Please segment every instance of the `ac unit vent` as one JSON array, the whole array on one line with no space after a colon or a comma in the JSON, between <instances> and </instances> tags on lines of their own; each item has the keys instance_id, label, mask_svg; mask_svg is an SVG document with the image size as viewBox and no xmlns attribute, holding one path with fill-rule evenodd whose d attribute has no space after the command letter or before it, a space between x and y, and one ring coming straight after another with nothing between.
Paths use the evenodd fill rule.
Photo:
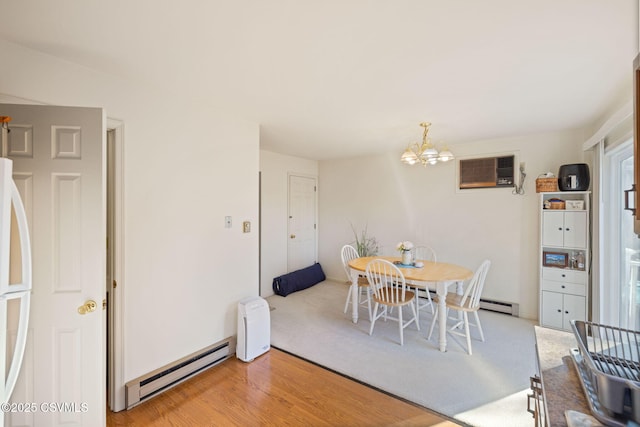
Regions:
<instances>
[{"instance_id":1,"label":"ac unit vent","mask_svg":"<svg viewBox=\"0 0 640 427\"><path fill-rule=\"evenodd\" d=\"M470 159L460 160L459 169L459 188L464 189L502 187L514 187L514 155L509 156L493 157Z\"/></svg>"}]
</instances>

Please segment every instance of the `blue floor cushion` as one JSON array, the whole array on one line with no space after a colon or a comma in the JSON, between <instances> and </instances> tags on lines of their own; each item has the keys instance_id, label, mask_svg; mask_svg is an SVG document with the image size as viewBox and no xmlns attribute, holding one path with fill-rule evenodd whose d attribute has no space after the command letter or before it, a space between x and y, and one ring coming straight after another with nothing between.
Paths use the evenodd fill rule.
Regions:
<instances>
[{"instance_id":1,"label":"blue floor cushion","mask_svg":"<svg viewBox=\"0 0 640 427\"><path fill-rule=\"evenodd\" d=\"M315 263L314 265L277 277L273 279L273 289L276 295L285 296L291 293L306 289L326 279L326 277L319 263Z\"/></svg>"}]
</instances>

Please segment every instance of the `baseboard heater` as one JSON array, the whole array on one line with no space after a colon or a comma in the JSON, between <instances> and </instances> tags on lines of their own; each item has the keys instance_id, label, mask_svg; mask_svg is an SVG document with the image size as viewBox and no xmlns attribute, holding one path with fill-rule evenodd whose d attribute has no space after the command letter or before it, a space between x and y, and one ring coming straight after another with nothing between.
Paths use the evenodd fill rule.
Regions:
<instances>
[{"instance_id":1,"label":"baseboard heater","mask_svg":"<svg viewBox=\"0 0 640 427\"><path fill-rule=\"evenodd\" d=\"M480 309L502 313L510 315L515 317L519 317L519 304L515 303L505 302L480 298Z\"/></svg>"},{"instance_id":2,"label":"baseboard heater","mask_svg":"<svg viewBox=\"0 0 640 427\"><path fill-rule=\"evenodd\" d=\"M480 309L506 314L516 317L519 317L519 304L515 303L506 302L489 299L480 298ZM418 296L421 298L426 298L426 295L423 297L424 291L419 291ZM435 296L435 291L430 291L433 300Z\"/></svg>"},{"instance_id":3,"label":"baseboard heater","mask_svg":"<svg viewBox=\"0 0 640 427\"><path fill-rule=\"evenodd\" d=\"M125 384L125 390L127 410L150 398L186 380L203 371L220 363L233 355L235 351L236 342L233 336L187 356L172 363L133 380Z\"/></svg>"}]
</instances>

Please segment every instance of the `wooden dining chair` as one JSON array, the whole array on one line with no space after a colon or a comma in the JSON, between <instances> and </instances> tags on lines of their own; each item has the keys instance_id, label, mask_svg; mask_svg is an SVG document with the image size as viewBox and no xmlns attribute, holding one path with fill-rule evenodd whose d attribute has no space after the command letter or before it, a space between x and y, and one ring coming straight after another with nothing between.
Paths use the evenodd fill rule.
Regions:
<instances>
[{"instance_id":1,"label":"wooden dining chair","mask_svg":"<svg viewBox=\"0 0 640 427\"><path fill-rule=\"evenodd\" d=\"M476 271L474 275L469 282L462 296L455 293L447 293L446 297L447 319L455 320L455 324L447 329L448 333L466 338L467 348L468 355L472 355L471 338L469 326L477 326L480 337L480 340L484 342L484 336L478 313L481 295L490 264L490 260L485 260ZM430 339L435 326L438 320L438 307L436 304L436 309L427 339ZM462 320L458 317L449 317L450 309L462 314ZM476 324L469 324L468 313L474 314ZM461 325L464 325L464 332L459 331ZM439 296L436 296L435 301L438 302Z\"/></svg>"},{"instance_id":2,"label":"wooden dining chair","mask_svg":"<svg viewBox=\"0 0 640 427\"><path fill-rule=\"evenodd\" d=\"M388 319L398 321L400 337L400 345L403 345L403 329L414 322L418 330L420 329L417 321L416 308L414 304L415 293L408 290L403 273L392 263L382 259L374 259L367 264L366 269L366 273L370 290L374 303L370 329L369 334L372 335L376 320L383 316L385 321ZM409 306L414 316L405 322L403 319L403 307ZM390 309L398 307L397 318L390 316Z\"/></svg>"},{"instance_id":3,"label":"wooden dining chair","mask_svg":"<svg viewBox=\"0 0 640 427\"><path fill-rule=\"evenodd\" d=\"M357 293L358 297L358 304L362 304L367 303L369 318L371 320L372 316L371 299L369 289L369 283L366 276L358 275L358 289ZM352 245L344 245L341 250L341 256L343 267L347 276L349 284L351 284L351 270L348 264L350 260L360 257L357 251ZM349 287L344 309L344 313L347 313L352 296L351 287ZM363 299L362 297L363 291L365 295Z\"/></svg>"},{"instance_id":4,"label":"wooden dining chair","mask_svg":"<svg viewBox=\"0 0 640 427\"><path fill-rule=\"evenodd\" d=\"M430 291L429 284L425 282L415 283L411 281L407 281L408 285L414 289L416 293L416 305L418 318L420 310L428 307L431 309L431 313L435 313ZM437 257L435 251L431 247L424 245L416 245L412 251L412 256L415 261L426 261L437 262ZM421 298L420 291L424 291L425 295L424 299L427 301L423 304L420 303Z\"/></svg>"}]
</instances>

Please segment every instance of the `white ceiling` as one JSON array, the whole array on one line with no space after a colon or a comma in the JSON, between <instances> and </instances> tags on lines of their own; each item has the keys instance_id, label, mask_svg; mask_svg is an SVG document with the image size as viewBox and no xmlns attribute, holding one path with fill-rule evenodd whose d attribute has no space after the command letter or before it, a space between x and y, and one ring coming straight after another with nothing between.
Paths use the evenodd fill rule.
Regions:
<instances>
[{"instance_id":1,"label":"white ceiling","mask_svg":"<svg viewBox=\"0 0 640 427\"><path fill-rule=\"evenodd\" d=\"M261 125L261 148L316 160L377 152L402 151L408 143L421 140L420 122L430 120L432 140L454 143L579 128L592 124L631 94L631 66L638 49L638 0L226 0L108 0L19 1L0 0L0 38L135 81L154 84L208 103Z\"/></svg>"}]
</instances>

